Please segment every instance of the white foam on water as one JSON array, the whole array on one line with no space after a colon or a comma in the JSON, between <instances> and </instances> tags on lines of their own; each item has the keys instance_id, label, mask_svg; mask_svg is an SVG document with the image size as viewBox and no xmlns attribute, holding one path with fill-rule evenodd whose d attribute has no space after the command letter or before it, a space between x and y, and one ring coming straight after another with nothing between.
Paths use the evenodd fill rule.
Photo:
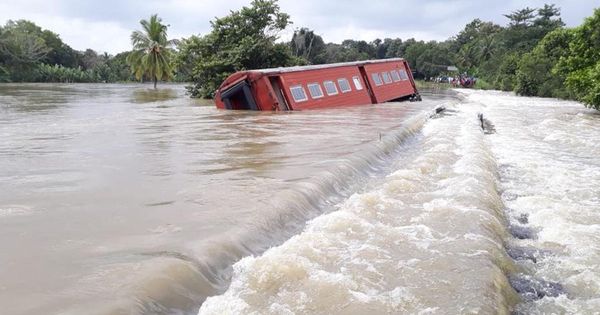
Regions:
<instances>
[{"instance_id":1,"label":"white foam on water","mask_svg":"<svg viewBox=\"0 0 600 315\"><path fill-rule=\"evenodd\" d=\"M0 218L5 217L11 217L16 216L29 215L33 213L34 211L32 207L23 205L0 205Z\"/></svg>"},{"instance_id":2,"label":"white foam on water","mask_svg":"<svg viewBox=\"0 0 600 315\"><path fill-rule=\"evenodd\" d=\"M500 187L506 197L504 202L514 215L525 215L529 218L527 226L536 231L537 239L515 240L514 245L548 250L550 254L539 258L536 264L523 263L523 271L541 279L560 283L567 292L557 297L545 297L539 300L520 304L516 310L525 314L600 314L600 123L600 116L578 103L551 99L516 97L506 93L488 93L476 91L463 91L469 101L481 103L485 108L482 113L495 124L497 133L489 136L491 148L502 170Z\"/></svg>"},{"instance_id":3,"label":"white foam on water","mask_svg":"<svg viewBox=\"0 0 600 315\"><path fill-rule=\"evenodd\" d=\"M445 314L508 313L517 299L504 275L514 267L504 253L502 240L507 236L502 201L497 192L497 176L496 163L486 144L474 113L481 107L476 104L466 104L456 114L427 122L419 138L421 149L415 155L398 160L392 173L362 192L353 195L338 206L338 211L320 216L310 221L304 231L258 257L247 257L235 264L231 285L223 295L208 298L201 308L199 314L377 314L384 313Z\"/></svg>"}]
</instances>

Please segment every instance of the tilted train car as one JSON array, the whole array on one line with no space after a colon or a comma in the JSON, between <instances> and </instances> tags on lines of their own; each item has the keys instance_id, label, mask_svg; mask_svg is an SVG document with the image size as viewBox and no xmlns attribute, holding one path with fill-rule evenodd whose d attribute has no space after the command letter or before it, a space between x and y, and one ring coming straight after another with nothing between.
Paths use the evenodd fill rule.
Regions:
<instances>
[{"instance_id":1,"label":"tilted train car","mask_svg":"<svg viewBox=\"0 0 600 315\"><path fill-rule=\"evenodd\" d=\"M421 100L408 64L403 58L365 61L320 65L240 71L233 74L227 78L216 92L215 101L217 108L245 110L281 111L326 108L338 106L373 104L404 99Z\"/></svg>"}]
</instances>

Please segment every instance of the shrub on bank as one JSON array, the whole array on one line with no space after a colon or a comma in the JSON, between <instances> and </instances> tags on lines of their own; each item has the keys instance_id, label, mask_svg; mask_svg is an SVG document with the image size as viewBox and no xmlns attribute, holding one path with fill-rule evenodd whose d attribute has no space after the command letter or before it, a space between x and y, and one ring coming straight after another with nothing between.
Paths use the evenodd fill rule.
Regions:
<instances>
[{"instance_id":1,"label":"shrub on bank","mask_svg":"<svg viewBox=\"0 0 600 315\"><path fill-rule=\"evenodd\" d=\"M524 54L518 63L516 77L515 92L520 95L531 96L566 98L572 97L564 84L565 76L553 70L561 59L568 55L570 38L572 37L572 31L565 29L558 29L548 34L530 53Z\"/></svg>"},{"instance_id":2,"label":"shrub on bank","mask_svg":"<svg viewBox=\"0 0 600 315\"><path fill-rule=\"evenodd\" d=\"M570 92L572 92L576 99L586 104L586 106L600 110L600 9L596 9L593 16L585 20L584 24L578 27L573 30L573 35L570 39L568 53L563 59L562 57L557 65L556 72L566 76L565 83Z\"/></svg>"},{"instance_id":3,"label":"shrub on bank","mask_svg":"<svg viewBox=\"0 0 600 315\"><path fill-rule=\"evenodd\" d=\"M494 88L494 86L485 80L481 78L477 78L477 79L476 83L474 87L477 89L486 90L493 90Z\"/></svg>"},{"instance_id":4,"label":"shrub on bank","mask_svg":"<svg viewBox=\"0 0 600 315\"><path fill-rule=\"evenodd\" d=\"M92 83L100 81L98 75L92 70L83 70L79 68L72 68L64 67L60 65L55 65L53 66L45 64L42 64L37 68L38 74L36 81L44 82L67 83Z\"/></svg>"}]
</instances>

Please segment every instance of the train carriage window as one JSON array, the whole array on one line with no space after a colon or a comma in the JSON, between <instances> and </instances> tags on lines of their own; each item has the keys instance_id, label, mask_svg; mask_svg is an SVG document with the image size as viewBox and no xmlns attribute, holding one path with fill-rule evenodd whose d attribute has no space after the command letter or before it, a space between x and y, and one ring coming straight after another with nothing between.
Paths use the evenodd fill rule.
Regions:
<instances>
[{"instance_id":1,"label":"train carriage window","mask_svg":"<svg viewBox=\"0 0 600 315\"><path fill-rule=\"evenodd\" d=\"M402 79L404 81L408 80L408 76L406 70L402 69L398 70L400 71L400 76Z\"/></svg>"},{"instance_id":2,"label":"train carriage window","mask_svg":"<svg viewBox=\"0 0 600 315\"><path fill-rule=\"evenodd\" d=\"M342 79L338 79L338 84L342 93L346 93L351 91L352 90L350 86L349 81L345 78L340 78Z\"/></svg>"},{"instance_id":3,"label":"train carriage window","mask_svg":"<svg viewBox=\"0 0 600 315\"><path fill-rule=\"evenodd\" d=\"M301 85L298 85L290 87L290 91L295 102L300 102L309 100L304 89Z\"/></svg>"},{"instance_id":4,"label":"train carriage window","mask_svg":"<svg viewBox=\"0 0 600 315\"><path fill-rule=\"evenodd\" d=\"M324 95L320 85L317 83L311 83L307 85L310 94L313 99L322 98Z\"/></svg>"},{"instance_id":5,"label":"train carriage window","mask_svg":"<svg viewBox=\"0 0 600 315\"><path fill-rule=\"evenodd\" d=\"M400 76L399 75L398 71L394 70L392 70L391 73L392 78L394 82L397 82L401 80Z\"/></svg>"},{"instance_id":6,"label":"train carriage window","mask_svg":"<svg viewBox=\"0 0 600 315\"><path fill-rule=\"evenodd\" d=\"M384 84L383 83L380 75L378 74L380 73L372 73L372 78L376 86L380 86Z\"/></svg>"},{"instance_id":7,"label":"train carriage window","mask_svg":"<svg viewBox=\"0 0 600 315\"><path fill-rule=\"evenodd\" d=\"M338 93L337 87L333 81L324 81L323 84L328 95L337 95Z\"/></svg>"},{"instance_id":8,"label":"train carriage window","mask_svg":"<svg viewBox=\"0 0 600 315\"><path fill-rule=\"evenodd\" d=\"M382 73L383 79L383 81L387 84L393 83L392 82L392 80L390 76L389 72L384 72Z\"/></svg>"},{"instance_id":9,"label":"train carriage window","mask_svg":"<svg viewBox=\"0 0 600 315\"><path fill-rule=\"evenodd\" d=\"M363 88L362 84L359 77L358 76L354 76L352 79L355 87L357 91L358 90L362 90Z\"/></svg>"}]
</instances>

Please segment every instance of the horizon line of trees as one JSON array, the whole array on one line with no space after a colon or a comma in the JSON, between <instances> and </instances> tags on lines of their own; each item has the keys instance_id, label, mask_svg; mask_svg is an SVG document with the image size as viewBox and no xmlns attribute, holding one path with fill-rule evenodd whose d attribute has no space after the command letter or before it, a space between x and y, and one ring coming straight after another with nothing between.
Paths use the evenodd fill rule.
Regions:
<instances>
[{"instance_id":1,"label":"horizon line of trees","mask_svg":"<svg viewBox=\"0 0 600 315\"><path fill-rule=\"evenodd\" d=\"M27 20L9 21L0 28L0 82L115 82L145 79L153 81L171 78L180 82L191 82L188 91L192 97L210 98L223 80L236 71L261 68L401 57L408 61L416 78L426 79L447 74L447 66L456 66L461 72L477 77L480 87L515 92L521 95L575 99L593 108L600 109L600 9L596 9L582 25L574 28L566 28L560 16L560 9L551 3L536 9L528 7L505 14L508 23L504 26L478 19L471 21L456 35L444 41L425 41L395 38L375 39L371 42L349 39L339 43L326 43L315 31L305 27L296 28L290 41L280 41L280 33L292 24L290 16L280 10L277 0L253 0L251 4L211 22L211 31L204 35L195 35L176 41L169 41L166 37L167 25L162 24L156 15L152 17L164 33L164 38L158 37L168 49L159 49L163 54L146 57L163 63L154 68L162 71L160 75L150 74L148 66L139 73L143 52L151 52L153 48L148 46L152 41L133 42L134 50L115 55L99 54L92 50L76 51L63 42L57 34L39 27Z\"/></svg>"},{"instance_id":2,"label":"horizon line of trees","mask_svg":"<svg viewBox=\"0 0 600 315\"><path fill-rule=\"evenodd\" d=\"M24 20L9 20L4 26L0 26L0 82L62 82L66 83L81 82L108 82L131 81L133 77L125 61L129 52L123 52L115 55L99 54L93 50L77 51L62 41L59 35L49 30L45 30L30 21Z\"/></svg>"},{"instance_id":3,"label":"horizon line of trees","mask_svg":"<svg viewBox=\"0 0 600 315\"><path fill-rule=\"evenodd\" d=\"M212 32L202 36L192 36L181 41L175 62L182 76L194 83L187 89L193 97L210 98L223 80L232 73L243 70L309 64L319 64L372 59L401 57L407 60L417 78L426 79L446 74L448 66L456 66L461 72L477 77L481 88L515 91L519 95L575 99L590 107L600 110L600 33L600 9L594 10L593 14L580 27L566 28L560 16L560 9L553 4L546 4L538 9L528 7L505 14L509 22L504 26L476 19L469 23L456 35L444 41L419 41L413 38L407 40L386 38L370 41L348 39L339 44L325 42L315 31L303 27L296 29L289 43L278 41L280 32L292 23L289 15L281 11L276 0L254 0L249 7L243 7L211 22Z\"/></svg>"}]
</instances>

